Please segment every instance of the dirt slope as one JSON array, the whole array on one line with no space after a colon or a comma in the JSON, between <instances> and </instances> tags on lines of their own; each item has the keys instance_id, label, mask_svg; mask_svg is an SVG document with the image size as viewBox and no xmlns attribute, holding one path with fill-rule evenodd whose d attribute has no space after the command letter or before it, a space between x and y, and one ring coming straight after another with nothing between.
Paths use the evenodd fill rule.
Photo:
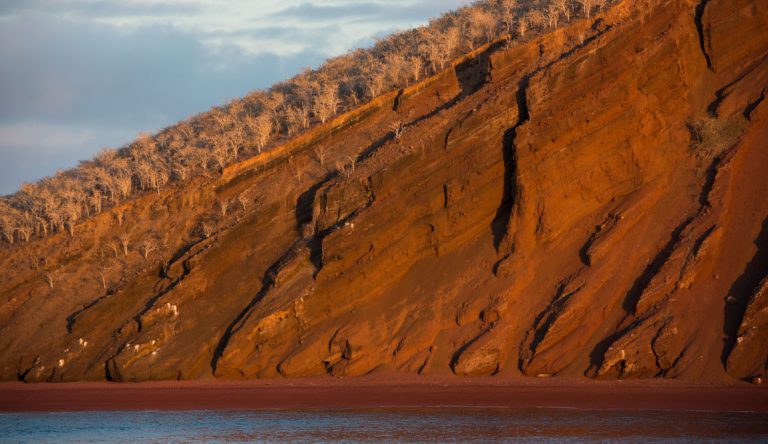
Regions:
<instances>
[{"instance_id":1,"label":"dirt slope","mask_svg":"<svg viewBox=\"0 0 768 444\"><path fill-rule=\"evenodd\" d=\"M499 42L470 54L443 73L409 89L391 93L284 146L226 170L221 177L142 197L82 224L72 238L63 234L7 251L0 260L0 378L30 381L121 380L293 377L311 375L361 375L379 371L440 375L585 376L600 378L667 377L716 382L765 380L768 357L768 108L768 4L760 0L626 1L597 16L509 49ZM156 252L141 248L148 238L158 241ZM213 232L200 234L203 222Z\"/></svg>"}]
</instances>

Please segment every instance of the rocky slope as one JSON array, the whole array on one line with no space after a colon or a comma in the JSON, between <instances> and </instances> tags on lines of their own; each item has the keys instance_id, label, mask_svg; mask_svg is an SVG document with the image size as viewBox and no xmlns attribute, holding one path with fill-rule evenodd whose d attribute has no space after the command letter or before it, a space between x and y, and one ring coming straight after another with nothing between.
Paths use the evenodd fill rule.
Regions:
<instances>
[{"instance_id":1,"label":"rocky slope","mask_svg":"<svg viewBox=\"0 0 768 444\"><path fill-rule=\"evenodd\" d=\"M308 375L359 375L383 370L428 375L586 376L598 378L671 377L718 382L765 380L768 361L768 116L768 3L756 0L624 0L602 14L509 49L501 42L470 53L443 73L409 89L390 93L273 151L227 169L221 178L142 197L79 225L73 238L63 234L7 251L0 260L0 378L41 381L296 377Z\"/></svg>"}]
</instances>

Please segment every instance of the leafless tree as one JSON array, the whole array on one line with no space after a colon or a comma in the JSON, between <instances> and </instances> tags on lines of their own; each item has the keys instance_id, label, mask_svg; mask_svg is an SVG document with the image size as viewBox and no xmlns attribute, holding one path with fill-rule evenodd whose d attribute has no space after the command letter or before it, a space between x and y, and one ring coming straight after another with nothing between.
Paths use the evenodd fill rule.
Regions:
<instances>
[{"instance_id":1,"label":"leafless tree","mask_svg":"<svg viewBox=\"0 0 768 444\"><path fill-rule=\"evenodd\" d=\"M145 260L149 257L150 253L151 254L159 248L159 245L156 239L149 238L142 241L140 245L140 251Z\"/></svg>"},{"instance_id":2,"label":"leafless tree","mask_svg":"<svg viewBox=\"0 0 768 444\"><path fill-rule=\"evenodd\" d=\"M497 21L493 14L484 8L480 7L473 8L470 8L469 19L472 30L470 33L475 41L480 37L483 39L483 43L490 42L494 39L496 30Z\"/></svg>"},{"instance_id":3,"label":"leafless tree","mask_svg":"<svg viewBox=\"0 0 768 444\"><path fill-rule=\"evenodd\" d=\"M547 23L547 19L544 12L539 10L530 10L526 15L526 19L530 26L538 30L545 28Z\"/></svg>"},{"instance_id":4,"label":"leafless tree","mask_svg":"<svg viewBox=\"0 0 768 444\"><path fill-rule=\"evenodd\" d=\"M401 136L405 128L404 124L400 121L399 120L394 122L389 126L391 130L394 135L395 139L399 139Z\"/></svg>"},{"instance_id":5,"label":"leafless tree","mask_svg":"<svg viewBox=\"0 0 768 444\"><path fill-rule=\"evenodd\" d=\"M102 289L106 290L108 286L107 283L108 268L102 268L98 273L99 280L102 287Z\"/></svg>"},{"instance_id":6,"label":"leafless tree","mask_svg":"<svg viewBox=\"0 0 768 444\"><path fill-rule=\"evenodd\" d=\"M204 222L203 221L200 225L200 233L202 234L203 238L207 239L211 237L214 231L213 227L208 224Z\"/></svg>"},{"instance_id":7,"label":"leafless tree","mask_svg":"<svg viewBox=\"0 0 768 444\"><path fill-rule=\"evenodd\" d=\"M427 42L423 48L431 65L433 72L438 72L444 69L449 60L451 60L456 49L459 45L460 39L460 34L458 28L451 28L442 32L435 30L427 33L425 37Z\"/></svg>"},{"instance_id":8,"label":"leafless tree","mask_svg":"<svg viewBox=\"0 0 768 444\"><path fill-rule=\"evenodd\" d=\"M424 71L424 62L420 56L411 56L406 60L408 72L412 81L417 82L419 81Z\"/></svg>"},{"instance_id":9,"label":"leafless tree","mask_svg":"<svg viewBox=\"0 0 768 444\"><path fill-rule=\"evenodd\" d=\"M552 0L552 4L560 13L564 18L566 22L570 21L571 11L571 0Z\"/></svg>"},{"instance_id":10,"label":"leafless tree","mask_svg":"<svg viewBox=\"0 0 768 444\"><path fill-rule=\"evenodd\" d=\"M302 104L297 106L290 106L286 109L286 113L288 133L290 135L296 134L296 133L309 127L310 122L309 115L309 108L305 105Z\"/></svg>"},{"instance_id":11,"label":"leafless tree","mask_svg":"<svg viewBox=\"0 0 768 444\"><path fill-rule=\"evenodd\" d=\"M27 224L22 223L17 226L17 231L24 242L29 242L31 238L33 231L32 227Z\"/></svg>"},{"instance_id":12,"label":"leafless tree","mask_svg":"<svg viewBox=\"0 0 768 444\"><path fill-rule=\"evenodd\" d=\"M525 36L528 30L529 25L528 23L528 19L525 17L521 17L518 19L517 26L517 31L518 35L522 38L525 38Z\"/></svg>"},{"instance_id":13,"label":"leafless tree","mask_svg":"<svg viewBox=\"0 0 768 444\"><path fill-rule=\"evenodd\" d=\"M55 271L51 271L46 273L43 275L45 282L48 284L49 288L53 289L55 285L55 281L57 280L57 274Z\"/></svg>"},{"instance_id":14,"label":"leafless tree","mask_svg":"<svg viewBox=\"0 0 768 444\"><path fill-rule=\"evenodd\" d=\"M230 149L227 145L221 144L215 144L212 151L212 155L215 160L220 172L223 171L226 166L228 165L230 160L233 159L233 155Z\"/></svg>"},{"instance_id":15,"label":"leafless tree","mask_svg":"<svg viewBox=\"0 0 768 444\"><path fill-rule=\"evenodd\" d=\"M122 248L122 250L124 254L124 256L127 256L130 243L130 238L128 234L124 232L124 234L119 235L118 240Z\"/></svg>"},{"instance_id":16,"label":"leafless tree","mask_svg":"<svg viewBox=\"0 0 768 444\"><path fill-rule=\"evenodd\" d=\"M602 12L605 7L608 3L608 0L595 0L599 11Z\"/></svg>"},{"instance_id":17,"label":"leafless tree","mask_svg":"<svg viewBox=\"0 0 768 444\"><path fill-rule=\"evenodd\" d=\"M397 52L386 54L384 63L386 75L386 81L391 85L400 86L408 78L409 74L407 71L408 63L405 57L405 55Z\"/></svg>"},{"instance_id":18,"label":"leafless tree","mask_svg":"<svg viewBox=\"0 0 768 444\"><path fill-rule=\"evenodd\" d=\"M355 171L356 165L356 159L351 156L347 156L346 162L337 162L336 166L340 176L349 179Z\"/></svg>"},{"instance_id":19,"label":"leafless tree","mask_svg":"<svg viewBox=\"0 0 768 444\"><path fill-rule=\"evenodd\" d=\"M332 83L323 88L318 96L314 100L313 114L323 123L325 123L336 114L339 105L338 88L336 84Z\"/></svg>"},{"instance_id":20,"label":"leafless tree","mask_svg":"<svg viewBox=\"0 0 768 444\"><path fill-rule=\"evenodd\" d=\"M272 135L273 127L273 118L268 114L264 113L248 119L247 124L251 135L255 140L258 152L261 153L262 151L267 145Z\"/></svg>"},{"instance_id":21,"label":"leafless tree","mask_svg":"<svg viewBox=\"0 0 768 444\"><path fill-rule=\"evenodd\" d=\"M314 148L313 152L315 157L315 158L320 166L324 166L328 155L328 151L327 146L323 145L319 145Z\"/></svg>"},{"instance_id":22,"label":"leafless tree","mask_svg":"<svg viewBox=\"0 0 768 444\"><path fill-rule=\"evenodd\" d=\"M246 210L249 203L249 199L245 193L242 193L237 196L237 200L241 207L244 212Z\"/></svg>"},{"instance_id":23,"label":"leafless tree","mask_svg":"<svg viewBox=\"0 0 768 444\"><path fill-rule=\"evenodd\" d=\"M11 217L7 213L0 216L0 231L5 239L10 245L14 243L16 229Z\"/></svg>"},{"instance_id":24,"label":"leafless tree","mask_svg":"<svg viewBox=\"0 0 768 444\"><path fill-rule=\"evenodd\" d=\"M560 17L560 9L553 4L551 4L546 11L545 14L548 24L549 28L556 28L558 24Z\"/></svg>"},{"instance_id":25,"label":"leafless tree","mask_svg":"<svg viewBox=\"0 0 768 444\"><path fill-rule=\"evenodd\" d=\"M387 72L382 63L378 59L371 57L363 68L365 80L364 86L368 94L368 98L372 99L380 95L383 91L386 84Z\"/></svg>"},{"instance_id":26,"label":"leafless tree","mask_svg":"<svg viewBox=\"0 0 768 444\"><path fill-rule=\"evenodd\" d=\"M513 34L515 23L517 16L518 3L517 0L497 0L496 9L499 13L499 17L505 30L505 33L509 35Z\"/></svg>"},{"instance_id":27,"label":"leafless tree","mask_svg":"<svg viewBox=\"0 0 768 444\"><path fill-rule=\"evenodd\" d=\"M222 217L224 217L227 215L229 208L231 204L231 200L230 199L222 198L217 201L217 208Z\"/></svg>"},{"instance_id":28,"label":"leafless tree","mask_svg":"<svg viewBox=\"0 0 768 444\"><path fill-rule=\"evenodd\" d=\"M597 0L576 0L582 7L583 13L586 18L590 18L592 9L597 5Z\"/></svg>"}]
</instances>

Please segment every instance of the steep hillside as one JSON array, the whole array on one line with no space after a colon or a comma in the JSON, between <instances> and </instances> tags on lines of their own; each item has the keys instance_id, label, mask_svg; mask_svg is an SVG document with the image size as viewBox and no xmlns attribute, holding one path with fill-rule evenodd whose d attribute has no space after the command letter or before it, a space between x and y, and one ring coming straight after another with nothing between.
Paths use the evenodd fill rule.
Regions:
<instances>
[{"instance_id":1,"label":"steep hillside","mask_svg":"<svg viewBox=\"0 0 768 444\"><path fill-rule=\"evenodd\" d=\"M62 232L12 250L0 260L0 378L30 381L117 380L296 377L310 375L357 375L386 371L431 375L586 376L598 378L669 377L716 382L765 380L768 363L768 137L768 3L758 0L624 0L599 14L510 49L503 41L481 47L433 78L375 100L274 149L226 169L219 180L193 182L143 195L80 224L74 237Z\"/></svg>"}]
</instances>

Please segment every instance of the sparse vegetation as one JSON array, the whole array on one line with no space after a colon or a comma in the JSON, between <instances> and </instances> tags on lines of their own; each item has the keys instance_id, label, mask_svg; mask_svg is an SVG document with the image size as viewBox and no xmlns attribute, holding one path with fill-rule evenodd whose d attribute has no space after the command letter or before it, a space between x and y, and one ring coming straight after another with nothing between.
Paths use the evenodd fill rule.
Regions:
<instances>
[{"instance_id":1,"label":"sparse vegetation","mask_svg":"<svg viewBox=\"0 0 768 444\"><path fill-rule=\"evenodd\" d=\"M355 170L356 164L356 159L348 156L345 162L339 162L336 164L337 170L339 175L347 179L351 177Z\"/></svg>"},{"instance_id":2,"label":"sparse vegetation","mask_svg":"<svg viewBox=\"0 0 768 444\"><path fill-rule=\"evenodd\" d=\"M202 222L199 227L199 231L201 235L204 239L207 239L211 237L214 232L214 228L210 225L208 223Z\"/></svg>"},{"instance_id":3,"label":"sparse vegetation","mask_svg":"<svg viewBox=\"0 0 768 444\"><path fill-rule=\"evenodd\" d=\"M118 237L118 238L124 254L126 256L128 255L128 251L130 242L130 238L127 234L123 234Z\"/></svg>"},{"instance_id":4,"label":"sparse vegetation","mask_svg":"<svg viewBox=\"0 0 768 444\"><path fill-rule=\"evenodd\" d=\"M689 119L687 125L691 135L691 149L695 157L701 161L707 161L715 158L736 143L746 127L746 123L742 117L738 116L731 118L718 118L709 115L700 117Z\"/></svg>"},{"instance_id":5,"label":"sparse vegetation","mask_svg":"<svg viewBox=\"0 0 768 444\"><path fill-rule=\"evenodd\" d=\"M146 239L140 243L140 251L144 259L146 259L154 252L159 249L159 243L154 239Z\"/></svg>"},{"instance_id":6,"label":"sparse vegetation","mask_svg":"<svg viewBox=\"0 0 768 444\"><path fill-rule=\"evenodd\" d=\"M0 197L0 237L10 245L65 230L74 238L77 223L140 193L151 192L160 193L169 183L189 181L193 178L211 178L231 164L264 151L316 125L328 122L335 116L388 91L405 87L442 70L458 56L481 45L505 36L508 42L523 39L563 24L575 17L587 17L607 4L609 0L482 0L432 20L427 26L394 34L377 42L372 48L355 50L329 60L316 70L307 70L289 80L230 102L167 128L154 135L142 134L136 140L119 150L103 149L93 159L81 162L79 166L31 184L24 184L16 194ZM341 174L351 174L355 164L339 165ZM321 166L325 163L327 153L315 152ZM120 240L124 255L129 251L127 240ZM123 212L115 214L118 225L123 225ZM402 127L392 129L398 137Z\"/></svg>"},{"instance_id":7,"label":"sparse vegetation","mask_svg":"<svg viewBox=\"0 0 768 444\"><path fill-rule=\"evenodd\" d=\"M56 279L56 272L53 271L45 273L43 277L49 288L53 289L55 285Z\"/></svg>"}]
</instances>

